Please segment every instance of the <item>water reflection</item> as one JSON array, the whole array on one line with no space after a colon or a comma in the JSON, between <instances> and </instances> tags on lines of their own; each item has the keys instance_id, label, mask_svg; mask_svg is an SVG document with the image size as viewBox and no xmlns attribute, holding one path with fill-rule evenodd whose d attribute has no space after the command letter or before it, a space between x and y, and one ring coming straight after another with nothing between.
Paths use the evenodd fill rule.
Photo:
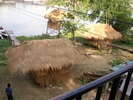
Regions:
<instances>
[{"instance_id":1,"label":"water reflection","mask_svg":"<svg viewBox=\"0 0 133 100\"><path fill-rule=\"evenodd\" d=\"M44 34L46 33L47 23L47 19L44 19L44 15L52 10L53 9L48 9L47 11L45 6L33 5L28 5L24 4L16 3L17 4L13 6L5 5L0 5L0 13L1 11L0 18L0 26L1 26L6 30L12 30L14 32L15 36L31 36Z\"/></svg>"}]
</instances>

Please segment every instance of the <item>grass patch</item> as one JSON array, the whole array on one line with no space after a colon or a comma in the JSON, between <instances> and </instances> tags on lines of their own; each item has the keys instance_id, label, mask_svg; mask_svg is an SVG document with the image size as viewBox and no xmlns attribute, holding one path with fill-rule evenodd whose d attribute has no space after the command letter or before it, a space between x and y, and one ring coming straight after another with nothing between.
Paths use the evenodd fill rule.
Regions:
<instances>
[{"instance_id":1,"label":"grass patch","mask_svg":"<svg viewBox=\"0 0 133 100\"><path fill-rule=\"evenodd\" d=\"M28 40L39 40L48 39L52 39L56 38L56 36L52 36L44 34L42 35L41 35L30 37L22 36L18 36L17 38L20 42L21 43Z\"/></svg>"},{"instance_id":2,"label":"grass patch","mask_svg":"<svg viewBox=\"0 0 133 100\"><path fill-rule=\"evenodd\" d=\"M79 43L83 44L85 42L84 39L85 38L83 38L77 33L75 34L76 42ZM68 39L72 41L72 33L63 33L59 36L67 39Z\"/></svg>"},{"instance_id":3,"label":"grass patch","mask_svg":"<svg viewBox=\"0 0 133 100\"><path fill-rule=\"evenodd\" d=\"M103 49L99 49L101 50L97 50L98 54L102 54L107 52L107 50Z\"/></svg>"},{"instance_id":4,"label":"grass patch","mask_svg":"<svg viewBox=\"0 0 133 100\"><path fill-rule=\"evenodd\" d=\"M0 53L0 60L6 60L6 57L4 53Z\"/></svg>"},{"instance_id":5,"label":"grass patch","mask_svg":"<svg viewBox=\"0 0 133 100\"><path fill-rule=\"evenodd\" d=\"M0 66L4 66L7 65L7 61L6 60L2 60L1 62L0 60Z\"/></svg>"},{"instance_id":6,"label":"grass patch","mask_svg":"<svg viewBox=\"0 0 133 100\"><path fill-rule=\"evenodd\" d=\"M0 41L0 52L4 52L11 46L12 46L10 39L3 39L1 40Z\"/></svg>"},{"instance_id":7,"label":"grass patch","mask_svg":"<svg viewBox=\"0 0 133 100\"><path fill-rule=\"evenodd\" d=\"M107 63L112 66L112 67L120 64L123 63L123 60L119 59L115 60L112 60Z\"/></svg>"},{"instance_id":8,"label":"grass patch","mask_svg":"<svg viewBox=\"0 0 133 100\"><path fill-rule=\"evenodd\" d=\"M85 79L80 78L78 79L82 84L86 84L90 82L89 81Z\"/></svg>"},{"instance_id":9,"label":"grass patch","mask_svg":"<svg viewBox=\"0 0 133 100\"><path fill-rule=\"evenodd\" d=\"M101 71L103 70L99 71L98 70L97 74L106 75L110 73L110 71Z\"/></svg>"}]
</instances>

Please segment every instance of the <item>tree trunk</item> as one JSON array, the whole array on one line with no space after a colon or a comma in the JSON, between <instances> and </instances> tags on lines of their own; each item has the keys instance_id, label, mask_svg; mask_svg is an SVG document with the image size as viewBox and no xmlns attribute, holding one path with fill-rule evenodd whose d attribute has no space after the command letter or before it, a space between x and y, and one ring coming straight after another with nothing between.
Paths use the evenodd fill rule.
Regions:
<instances>
[{"instance_id":1,"label":"tree trunk","mask_svg":"<svg viewBox=\"0 0 133 100\"><path fill-rule=\"evenodd\" d=\"M106 24L110 23L108 21L108 15L106 11L106 17L105 21L106 19Z\"/></svg>"},{"instance_id":2,"label":"tree trunk","mask_svg":"<svg viewBox=\"0 0 133 100\"><path fill-rule=\"evenodd\" d=\"M76 41L75 34L74 30L72 30L72 42L75 46Z\"/></svg>"},{"instance_id":3,"label":"tree trunk","mask_svg":"<svg viewBox=\"0 0 133 100\"><path fill-rule=\"evenodd\" d=\"M131 50L118 46L114 44L109 44L105 43L105 41L104 44L106 44L106 45L118 48L124 51L128 51L129 53L133 53L133 50Z\"/></svg>"},{"instance_id":4,"label":"tree trunk","mask_svg":"<svg viewBox=\"0 0 133 100\"><path fill-rule=\"evenodd\" d=\"M75 46L76 40L75 35L75 31L72 27L72 42ZM76 5L77 7L76 3L76 0L73 0L73 8L75 12L76 10ZM75 15L73 20L74 20L75 23Z\"/></svg>"}]
</instances>

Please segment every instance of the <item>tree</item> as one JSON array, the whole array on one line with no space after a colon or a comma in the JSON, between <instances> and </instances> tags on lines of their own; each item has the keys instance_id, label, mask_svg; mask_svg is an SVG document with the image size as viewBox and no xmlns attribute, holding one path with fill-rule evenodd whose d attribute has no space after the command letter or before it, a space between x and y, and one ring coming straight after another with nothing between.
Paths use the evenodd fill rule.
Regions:
<instances>
[{"instance_id":1,"label":"tree","mask_svg":"<svg viewBox=\"0 0 133 100\"><path fill-rule=\"evenodd\" d=\"M72 15L73 17L73 19L69 18L69 20L65 20L62 22L67 32L70 33L71 31L72 35L73 43L74 45L76 40L75 36L75 32L79 27L80 26L84 26L78 23L79 21L76 20L79 18L76 18L77 16L83 19L87 18L89 18L85 16L87 15L83 16L84 15L80 16L82 15L76 12L78 11L79 12L83 12L88 11L88 6L86 2L88 1L86 0L50 0L47 4L47 5L51 5L51 6L55 5L67 7L69 11L69 15Z\"/></svg>"},{"instance_id":2,"label":"tree","mask_svg":"<svg viewBox=\"0 0 133 100\"><path fill-rule=\"evenodd\" d=\"M130 8L130 0L88 0L88 1L91 5L92 14L91 12L90 16L91 20L93 20L97 17L99 17L99 21L98 22L106 23L110 24L113 28L120 32L127 32L132 26L133 25L129 24L133 22L132 16L132 12Z\"/></svg>"},{"instance_id":3,"label":"tree","mask_svg":"<svg viewBox=\"0 0 133 100\"><path fill-rule=\"evenodd\" d=\"M93 21L97 18L99 19L98 22L102 23L106 23L112 26L113 28L122 33L126 33L133 25L129 24L132 23L133 23L132 14L132 12L130 8L130 0L51 0L47 3L50 4L61 6L61 5L64 6L68 7L69 10L72 15L74 15L80 18L80 19ZM88 13L88 11L91 11L91 13Z\"/></svg>"}]
</instances>

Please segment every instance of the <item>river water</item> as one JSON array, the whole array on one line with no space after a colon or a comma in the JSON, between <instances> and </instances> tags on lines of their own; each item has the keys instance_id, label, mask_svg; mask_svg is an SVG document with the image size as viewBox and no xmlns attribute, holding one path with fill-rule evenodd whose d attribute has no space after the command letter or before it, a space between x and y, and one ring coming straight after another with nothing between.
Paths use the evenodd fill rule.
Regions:
<instances>
[{"instance_id":1,"label":"river water","mask_svg":"<svg viewBox=\"0 0 133 100\"><path fill-rule=\"evenodd\" d=\"M52 10L52 8L47 10L45 6L36 5L24 4L16 3L16 5L0 5L0 26L1 26L6 30L12 30L14 32L15 36L30 36L41 35L46 33L47 26L47 22L48 20L44 18L44 15Z\"/></svg>"}]
</instances>

